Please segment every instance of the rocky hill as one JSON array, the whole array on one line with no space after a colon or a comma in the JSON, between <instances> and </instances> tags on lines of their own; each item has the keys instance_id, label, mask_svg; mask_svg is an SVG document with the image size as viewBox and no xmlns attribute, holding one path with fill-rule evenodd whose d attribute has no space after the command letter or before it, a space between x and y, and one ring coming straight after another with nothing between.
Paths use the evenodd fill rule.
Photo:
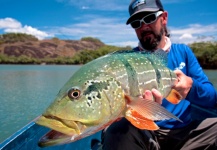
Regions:
<instances>
[{"instance_id":1,"label":"rocky hill","mask_svg":"<svg viewBox=\"0 0 217 150\"><path fill-rule=\"evenodd\" d=\"M39 40L35 36L19 33L9 33L0 35L0 64L84 64L94 59L111 52L119 50L128 50L133 48L128 46L124 47L121 47L106 45L98 39L90 37L85 37L78 40L61 40L55 37L51 39ZM193 51L203 69L217 69L217 41L214 42L205 42L193 43L189 45Z\"/></svg>"},{"instance_id":2,"label":"rocky hill","mask_svg":"<svg viewBox=\"0 0 217 150\"><path fill-rule=\"evenodd\" d=\"M75 55L75 53L81 50L95 50L105 45L105 44L100 41L100 40L93 38L87 37L80 40L61 40L57 38L48 39L44 40L39 40L34 37L30 35L23 34L19 34L9 33L11 34L1 35L0 38L0 54L2 55L19 57L20 56L26 56L32 58L46 58L67 57L71 57Z\"/></svg>"}]
</instances>

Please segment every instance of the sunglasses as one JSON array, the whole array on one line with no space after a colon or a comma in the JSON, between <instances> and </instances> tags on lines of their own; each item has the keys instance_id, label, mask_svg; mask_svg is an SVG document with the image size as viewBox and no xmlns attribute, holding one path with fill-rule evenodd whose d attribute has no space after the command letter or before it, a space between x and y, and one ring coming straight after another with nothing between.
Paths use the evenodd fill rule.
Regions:
<instances>
[{"instance_id":1,"label":"sunglasses","mask_svg":"<svg viewBox=\"0 0 217 150\"><path fill-rule=\"evenodd\" d=\"M152 23L156 21L159 16L164 12L162 11L158 11L158 12L150 14L146 16L139 20L134 20L134 21L130 23L132 27L132 28L137 29L141 27L142 22L146 24L147 25Z\"/></svg>"}]
</instances>

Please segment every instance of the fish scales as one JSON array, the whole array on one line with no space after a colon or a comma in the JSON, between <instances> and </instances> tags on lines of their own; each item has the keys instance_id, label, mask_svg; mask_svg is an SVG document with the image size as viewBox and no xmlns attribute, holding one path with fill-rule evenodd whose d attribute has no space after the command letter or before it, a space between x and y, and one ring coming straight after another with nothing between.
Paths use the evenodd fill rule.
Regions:
<instances>
[{"instance_id":1,"label":"fish scales","mask_svg":"<svg viewBox=\"0 0 217 150\"><path fill-rule=\"evenodd\" d=\"M155 72L149 60L145 57L141 55L136 55L132 53L132 55L126 55L127 59L125 59L130 65L132 69L130 70L129 71L133 70L134 74L130 74L129 73L128 78L134 78L134 80L130 80L131 82L127 83L130 85L131 89L129 93L127 94L134 96L138 96L142 95L143 92L148 89L156 88L157 86L155 78ZM135 91L138 93L133 93Z\"/></svg>"},{"instance_id":2,"label":"fish scales","mask_svg":"<svg viewBox=\"0 0 217 150\"><path fill-rule=\"evenodd\" d=\"M109 54L94 60L84 65L76 72L73 75L65 85L60 90L55 100L47 109L37 121L37 123L51 128L62 133L60 137L56 136L54 140L52 136L46 137L46 134L41 140L41 146L45 146L54 145L60 143L67 143L83 138L104 128L116 120L121 117L131 117L130 115L138 114L134 112L130 112L129 106L136 109L140 104L135 107L128 102L131 101L136 101L138 97L142 95L145 91L154 88L160 91L165 98L170 93L172 84L176 79L175 74L165 66L164 57L161 58L161 53L157 54L135 52L131 51L123 51ZM140 103L146 107L147 105L147 116L150 124L150 118L160 119L177 118L171 114L168 113L164 108L157 104L149 102L145 104L144 102ZM138 109L142 115L144 109Z\"/></svg>"},{"instance_id":3,"label":"fish scales","mask_svg":"<svg viewBox=\"0 0 217 150\"><path fill-rule=\"evenodd\" d=\"M114 55L114 57L109 57L113 59L114 59L118 62L123 64L121 69L123 74L121 80L117 77L115 77L121 84L126 93L133 96L138 96L143 94L145 90L149 90L153 88L155 88L159 90L165 97L169 93L174 80L176 79L174 74L169 69L164 66L166 65L159 61L157 57L152 57L152 59L150 58L137 53L132 53L131 55L127 54L124 54ZM119 70L119 68L114 68L115 69L112 69L113 74L116 74L117 69Z\"/></svg>"},{"instance_id":4,"label":"fish scales","mask_svg":"<svg viewBox=\"0 0 217 150\"><path fill-rule=\"evenodd\" d=\"M120 83L121 87L126 93L135 97L141 95L146 90L154 88L158 89L165 97L170 91L165 91L161 76L165 75L168 79L168 74L164 73L165 67L161 62L157 60L159 58L153 56L154 60L144 55L136 53L127 54L123 53L124 54L116 54L108 55L99 59L94 60L98 62L94 67L88 65L84 68L86 77L88 79L82 79L93 82L92 79L98 76L99 79L106 76L114 78L116 82ZM110 88L105 92L109 101L101 103L106 106L109 105L110 107L109 111L105 112L110 112L115 115L119 115L119 113L115 113L120 110L118 109L120 104L120 99L124 97L119 95L118 92L112 91L112 89L117 89L113 87L115 83L114 82ZM167 85L171 85L172 81L170 79ZM163 68L163 71L159 70L159 68ZM167 86L169 90L172 86ZM92 106L89 102L88 104L90 106ZM96 71L90 71L94 69ZM169 71L170 70L166 68Z\"/></svg>"}]
</instances>

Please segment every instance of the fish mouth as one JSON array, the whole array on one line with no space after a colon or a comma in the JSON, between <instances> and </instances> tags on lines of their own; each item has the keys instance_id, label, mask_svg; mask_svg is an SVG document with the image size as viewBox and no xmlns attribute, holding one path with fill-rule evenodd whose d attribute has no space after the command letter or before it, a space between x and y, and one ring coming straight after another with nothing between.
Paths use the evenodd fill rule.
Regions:
<instances>
[{"instance_id":1,"label":"fish mouth","mask_svg":"<svg viewBox=\"0 0 217 150\"><path fill-rule=\"evenodd\" d=\"M40 147L44 147L57 145L69 143L71 142L71 139L72 137L68 135L64 134L54 130L52 130L50 131L41 137L38 142L38 146Z\"/></svg>"},{"instance_id":2,"label":"fish mouth","mask_svg":"<svg viewBox=\"0 0 217 150\"><path fill-rule=\"evenodd\" d=\"M86 126L81 124L82 123L74 121L68 120L63 120L56 117L50 116L41 116L36 120L36 124L38 124L49 128L52 129L52 130L41 137L38 144L40 147L44 147L49 146L63 144L71 142L76 140L76 137L80 136L81 133L85 130Z\"/></svg>"}]
</instances>

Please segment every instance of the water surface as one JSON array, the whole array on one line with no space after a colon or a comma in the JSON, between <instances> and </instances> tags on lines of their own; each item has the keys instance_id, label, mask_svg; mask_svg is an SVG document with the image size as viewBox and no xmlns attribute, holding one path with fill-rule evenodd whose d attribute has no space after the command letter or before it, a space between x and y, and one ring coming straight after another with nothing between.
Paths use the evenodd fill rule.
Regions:
<instances>
[{"instance_id":1,"label":"water surface","mask_svg":"<svg viewBox=\"0 0 217 150\"><path fill-rule=\"evenodd\" d=\"M60 66L52 65L48 66L26 65L0 65L0 118L0 142L14 133L42 113L46 108L53 100L60 89L67 81L71 76L80 66Z\"/></svg>"},{"instance_id":2,"label":"water surface","mask_svg":"<svg viewBox=\"0 0 217 150\"><path fill-rule=\"evenodd\" d=\"M71 76L80 66L68 65L70 66L58 65L44 65L46 66L38 65L0 65L0 127L0 142L1 142L21 128L42 113L53 100L60 89L68 80ZM210 80L214 85L217 90L217 80L216 76L217 74L217 70L205 70Z\"/></svg>"}]
</instances>

